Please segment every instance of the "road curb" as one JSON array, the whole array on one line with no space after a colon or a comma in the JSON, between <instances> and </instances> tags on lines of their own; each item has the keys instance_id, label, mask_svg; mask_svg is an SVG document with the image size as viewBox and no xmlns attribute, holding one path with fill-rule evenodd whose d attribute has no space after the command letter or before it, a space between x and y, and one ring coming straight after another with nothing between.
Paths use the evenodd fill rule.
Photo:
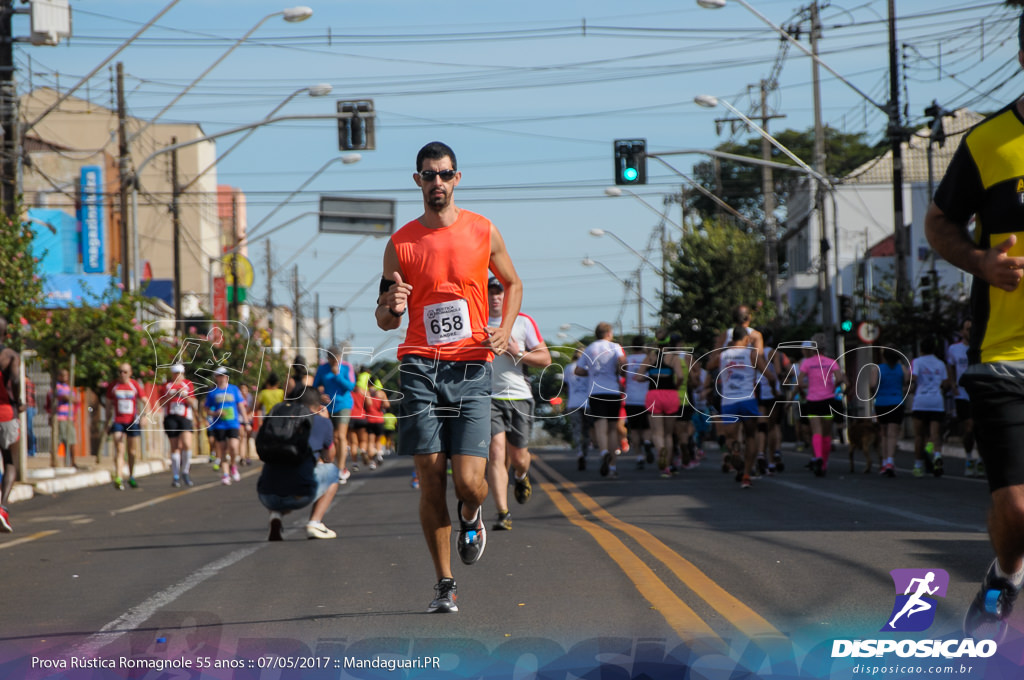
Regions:
<instances>
[{"instance_id":1,"label":"road curb","mask_svg":"<svg viewBox=\"0 0 1024 680\"><path fill-rule=\"evenodd\" d=\"M36 494L52 495L67 491L112 483L112 476L110 470L97 470L64 475L58 474L45 479L31 480L27 483L16 485L10 497L11 502L30 499ZM163 459L159 461L144 461L136 463L134 473L137 478L159 473L169 470L169 463Z\"/></svg>"}]
</instances>

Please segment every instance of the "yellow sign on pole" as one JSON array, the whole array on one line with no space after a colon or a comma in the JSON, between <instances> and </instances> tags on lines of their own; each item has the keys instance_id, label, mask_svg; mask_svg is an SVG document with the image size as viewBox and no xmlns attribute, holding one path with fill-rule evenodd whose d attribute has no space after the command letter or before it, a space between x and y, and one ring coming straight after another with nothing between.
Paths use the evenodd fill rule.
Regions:
<instances>
[{"instance_id":1,"label":"yellow sign on pole","mask_svg":"<svg viewBox=\"0 0 1024 680\"><path fill-rule=\"evenodd\" d=\"M222 258L222 265L227 285L234 285L234 276L237 269L237 274L239 282L239 286L243 288L251 288L254 278L254 271L253 266L249 260L245 256L235 253L227 253Z\"/></svg>"}]
</instances>

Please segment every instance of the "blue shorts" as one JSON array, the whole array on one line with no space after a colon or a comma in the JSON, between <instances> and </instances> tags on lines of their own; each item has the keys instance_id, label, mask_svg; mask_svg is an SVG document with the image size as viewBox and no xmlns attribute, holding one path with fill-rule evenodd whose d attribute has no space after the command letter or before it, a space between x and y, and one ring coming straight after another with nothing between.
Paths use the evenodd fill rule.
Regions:
<instances>
[{"instance_id":1,"label":"blue shorts","mask_svg":"<svg viewBox=\"0 0 1024 680\"><path fill-rule=\"evenodd\" d=\"M321 463L316 465L314 473L317 485L315 495L283 496L271 494L258 494L261 504L269 510L283 513L303 508L310 505L325 494L332 484L338 484L339 471L335 463Z\"/></svg>"},{"instance_id":2,"label":"blue shorts","mask_svg":"<svg viewBox=\"0 0 1024 680\"><path fill-rule=\"evenodd\" d=\"M141 428L139 423L137 420L129 424L113 423L108 431L112 434L120 432L124 433L129 437L141 437Z\"/></svg>"},{"instance_id":3,"label":"blue shorts","mask_svg":"<svg viewBox=\"0 0 1024 680\"><path fill-rule=\"evenodd\" d=\"M732 402L723 399L721 410L722 416L759 417L761 416L759 407L759 403L757 399L750 399Z\"/></svg>"},{"instance_id":4,"label":"blue shorts","mask_svg":"<svg viewBox=\"0 0 1024 680\"><path fill-rule=\"evenodd\" d=\"M424 454L444 452L449 455L470 455L487 459L491 434L491 363L483 360L467 361L445 361L411 355L402 357L400 367L399 454Z\"/></svg>"}]
</instances>

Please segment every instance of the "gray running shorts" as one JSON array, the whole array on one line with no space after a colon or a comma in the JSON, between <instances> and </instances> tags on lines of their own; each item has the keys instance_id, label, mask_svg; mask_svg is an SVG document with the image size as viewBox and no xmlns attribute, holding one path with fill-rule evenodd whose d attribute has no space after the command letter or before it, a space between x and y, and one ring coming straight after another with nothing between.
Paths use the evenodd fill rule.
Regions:
<instances>
[{"instance_id":1,"label":"gray running shorts","mask_svg":"<svg viewBox=\"0 0 1024 680\"><path fill-rule=\"evenodd\" d=\"M491 363L484 361L445 361L413 355L407 355L402 358L400 366L400 392L398 427L399 431L398 452L405 455L443 452L449 455L469 455L487 458L491 433Z\"/></svg>"},{"instance_id":2,"label":"gray running shorts","mask_svg":"<svg viewBox=\"0 0 1024 680\"><path fill-rule=\"evenodd\" d=\"M506 442L514 447L522 449L527 447L531 436L534 408L534 403L532 399L519 400L497 399L492 399L491 406L491 437L503 431L506 435Z\"/></svg>"}]
</instances>

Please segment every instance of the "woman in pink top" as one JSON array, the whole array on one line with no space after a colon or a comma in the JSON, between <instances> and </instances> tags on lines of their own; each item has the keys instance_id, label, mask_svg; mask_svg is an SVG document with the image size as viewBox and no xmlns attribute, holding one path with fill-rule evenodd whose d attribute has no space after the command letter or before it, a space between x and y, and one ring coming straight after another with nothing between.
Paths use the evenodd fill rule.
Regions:
<instances>
[{"instance_id":1,"label":"woman in pink top","mask_svg":"<svg viewBox=\"0 0 1024 680\"><path fill-rule=\"evenodd\" d=\"M832 445L832 406L836 387L846 383L846 379L836 361L821 354L817 349L821 342L805 341L802 347L803 358L799 364L800 386L807 399L806 410L800 414L809 419L812 435L812 447L814 454L812 469L816 476L825 476Z\"/></svg>"}]
</instances>

